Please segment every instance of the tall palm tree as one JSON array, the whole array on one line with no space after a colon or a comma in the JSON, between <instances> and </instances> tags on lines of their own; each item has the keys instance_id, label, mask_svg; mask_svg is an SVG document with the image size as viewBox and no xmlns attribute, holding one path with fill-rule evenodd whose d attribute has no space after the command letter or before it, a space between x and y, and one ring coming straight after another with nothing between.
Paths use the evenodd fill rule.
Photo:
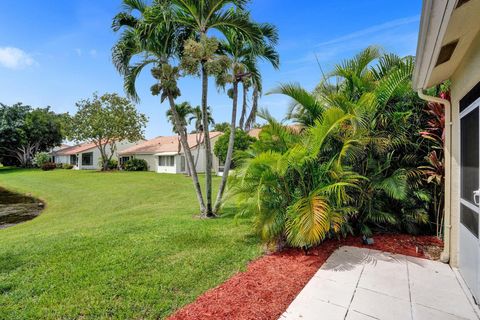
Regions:
<instances>
[{"instance_id":1,"label":"tall palm tree","mask_svg":"<svg viewBox=\"0 0 480 320\"><path fill-rule=\"evenodd\" d=\"M203 142L203 118L202 111L200 106L191 109L190 113L190 117L188 119L188 123L190 124L194 123L195 132L196 136L196 142L197 146L200 146ZM208 121L209 125L215 123L213 118L212 116L211 109L212 108L208 107ZM199 157L200 152L200 148L197 148L197 154L195 158L195 165L197 165Z\"/></svg>"},{"instance_id":2,"label":"tall palm tree","mask_svg":"<svg viewBox=\"0 0 480 320\"><path fill-rule=\"evenodd\" d=\"M210 30L215 30L221 34L223 34L228 30L240 33L247 39L258 39L262 36L257 32L258 28L250 21L249 17L243 10L249 0L170 0L176 13L175 19L177 23L183 26L186 31L190 33L193 38L202 40L208 37ZM214 217L212 205L212 159L213 157L208 125L208 117L203 117L206 154L206 192L207 206L206 217ZM200 60L200 71L202 86L202 94L201 105L203 114L206 115L208 106L208 78L209 76L206 59Z\"/></svg>"},{"instance_id":3,"label":"tall palm tree","mask_svg":"<svg viewBox=\"0 0 480 320\"><path fill-rule=\"evenodd\" d=\"M262 35L261 39L247 39L241 34L231 31L225 33L225 39L221 42L220 51L229 57L231 62L232 96L232 114L231 118L229 142L222 178L213 210L216 214L220 208L228 177L233 155L233 151L235 139L237 107L238 103L238 86L241 81L243 85L243 106L239 127L244 130L244 121L246 113L246 97L248 82L261 83L261 77L257 64L257 60L264 60L270 62L276 70L279 66L279 56L274 47L277 43L278 39L278 30L272 25L266 24L256 24L258 33Z\"/></svg>"},{"instance_id":4,"label":"tall palm tree","mask_svg":"<svg viewBox=\"0 0 480 320\"><path fill-rule=\"evenodd\" d=\"M192 112L192 108L190 104L187 102L183 102L180 104L176 104L175 107L177 113L182 126L183 131L184 129L184 134L187 135L187 116ZM177 134L178 136L179 141L181 141L181 137L175 125L175 121L173 113L171 109L169 109L166 113L167 118L169 122L173 125L173 132ZM179 143L178 149L178 153L182 152L181 151L181 143Z\"/></svg>"},{"instance_id":5,"label":"tall palm tree","mask_svg":"<svg viewBox=\"0 0 480 320\"><path fill-rule=\"evenodd\" d=\"M136 80L144 68L150 64L152 76L156 79L156 83L151 87L152 94L161 96L161 102L168 101L175 125L177 131L180 135L182 146L185 151L187 162L191 170L193 183L202 216L206 212L206 208L193 159L182 122L175 106L175 99L180 96L180 91L176 82L180 76L180 71L178 67L172 65L173 60L179 59L185 39L190 35L175 21L171 6L166 2L155 1L150 7L141 0L123 0L123 6L124 10L116 15L113 20L112 27L115 32L122 31L119 39L112 49L112 59L115 66L124 79L124 88L129 97L136 101L140 101L136 89Z\"/></svg>"}]
</instances>

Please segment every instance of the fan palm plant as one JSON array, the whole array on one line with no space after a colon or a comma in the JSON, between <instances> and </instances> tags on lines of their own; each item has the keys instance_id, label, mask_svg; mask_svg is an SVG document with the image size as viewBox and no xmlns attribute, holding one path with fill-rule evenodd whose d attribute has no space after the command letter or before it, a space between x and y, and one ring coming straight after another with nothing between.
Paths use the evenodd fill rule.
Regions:
<instances>
[{"instance_id":1,"label":"fan palm plant","mask_svg":"<svg viewBox=\"0 0 480 320\"><path fill-rule=\"evenodd\" d=\"M183 49L183 44L188 35L175 21L173 13L168 3L156 1L150 6L141 0L123 0L123 6L124 10L116 15L113 20L112 27L115 32L122 31L119 39L112 49L112 59L115 66L124 79L124 88L129 97L136 101L140 100L136 90L136 80L145 67L151 66L151 73L157 82L151 87L152 94L161 96L161 102L168 101L176 130L180 135L182 146L185 152L188 165L191 169L192 179L202 215L206 212L206 208L202 192L185 131L184 126L175 106L175 99L181 95L177 83L180 73L179 68L171 63L178 59Z\"/></svg>"}]
</instances>

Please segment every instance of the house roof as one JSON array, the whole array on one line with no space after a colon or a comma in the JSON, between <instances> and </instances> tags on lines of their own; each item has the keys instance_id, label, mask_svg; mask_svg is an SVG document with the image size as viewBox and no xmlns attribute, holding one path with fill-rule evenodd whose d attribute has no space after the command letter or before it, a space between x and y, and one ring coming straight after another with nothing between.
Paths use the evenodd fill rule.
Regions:
<instances>
[{"instance_id":1,"label":"house roof","mask_svg":"<svg viewBox=\"0 0 480 320\"><path fill-rule=\"evenodd\" d=\"M87 151L96 147L94 143L82 143L84 144L79 144L75 146L71 146L55 151L55 154L59 156L66 155L73 155Z\"/></svg>"},{"instance_id":2,"label":"house roof","mask_svg":"<svg viewBox=\"0 0 480 320\"><path fill-rule=\"evenodd\" d=\"M255 128L248 131L248 135L255 138L259 139L260 133L262 132L263 128ZM291 124L293 125L287 125L288 128L295 133L300 133L302 130L303 129L301 125L295 124Z\"/></svg>"},{"instance_id":3,"label":"house roof","mask_svg":"<svg viewBox=\"0 0 480 320\"><path fill-rule=\"evenodd\" d=\"M413 85L414 89L425 89L434 86L451 77L461 62L480 29L480 25L478 22L478 12L480 12L480 0L458 1L447 1L423 0L423 7L422 11L416 57L416 64L413 79Z\"/></svg>"},{"instance_id":4,"label":"house roof","mask_svg":"<svg viewBox=\"0 0 480 320\"><path fill-rule=\"evenodd\" d=\"M170 153L177 153L179 149L180 143L179 137L175 135L176 136L160 136L131 147L118 153L122 155L141 154L147 154ZM187 138L189 145L191 149L197 146L197 134L189 134ZM216 138L224 133L214 131L210 133L210 138Z\"/></svg>"},{"instance_id":5,"label":"house roof","mask_svg":"<svg viewBox=\"0 0 480 320\"><path fill-rule=\"evenodd\" d=\"M249 129L248 134L250 136L258 139L261 131L262 131L262 128L255 128L250 130Z\"/></svg>"}]
</instances>

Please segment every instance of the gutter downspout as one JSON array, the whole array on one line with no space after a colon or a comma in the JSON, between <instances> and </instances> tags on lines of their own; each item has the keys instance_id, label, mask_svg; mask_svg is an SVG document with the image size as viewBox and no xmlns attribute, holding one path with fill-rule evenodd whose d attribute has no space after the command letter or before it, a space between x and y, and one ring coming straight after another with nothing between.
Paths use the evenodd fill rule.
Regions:
<instances>
[{"instance_id":1,"label":"gutter downspout","mask_svg":"<svg viewBox=\"0 0 480 320\"><path fill-rule=\"evenodd\" d=\"M445 167L445 201L444 242L444 249L440 257L440 261L447 264L450 260L451 234L451 158L451 128L452 124L451 113L451 104L448 100L436 97L425 95L422 89L418 89L417 92L420 98L428 102L438 103L444 105L445 109L445 143L444 147Z\"/></svg>"}]
</instances>

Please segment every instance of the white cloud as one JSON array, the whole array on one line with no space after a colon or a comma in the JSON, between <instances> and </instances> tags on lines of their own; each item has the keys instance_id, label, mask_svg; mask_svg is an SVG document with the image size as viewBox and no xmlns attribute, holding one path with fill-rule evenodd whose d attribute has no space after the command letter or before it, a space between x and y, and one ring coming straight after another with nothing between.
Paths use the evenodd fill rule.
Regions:
<instances>
[{"instance_id":1,"label":"white cloud","mask_svg":"<svg viewBox=\"0 0 480 320\"><path fill-rule=\"evenodd\" d=\"M418 16L407 17L390 21L385 23L373 26L357 31L345 35L334 39L317 44L317 47L327 46L348 41L359 38L364 37L371 34L376 34L380 32L398 27L409 24L414 23L419 21L420 17Z\"/></svg>"},{"instance_id":2,"label":"white cloud","mask_svg":"<svg viewBox=\"0 0 480 320\"><path fill-rule=\"evenodd\" d=\"M317 44L314 50L300 58L287 61L285 62L289 64L308 65L315 63L323 63L338 62L346 55L355 53L369 45L379 45L380 47L401 55L415 54L416 43L416 39L418 35L418 30L409 25L419 22L420 16L411 16L389 21L384 23L372 26L343 35Z\"/></svg>"},{"instance_id":3,"label":"white cloud","mask_svg":"<svg viewBox=\"0 0 480 320\"><path fill-rule=\"evenodd\" d=\"M82 56L82 49L78 48L76 48L75 51L76 53L79 57Z\"/></svg>"},{"instance_id":4,"label":"white cloud","mask_svg":"<svg viewBox=\"0 0 480 320\"><path fill-rule=\"evenodd\" d=\"M36 61L28 54L22 50L14 47L0 47L0 66L7 68L16 70L21 69L35 65Z\"/></svg>"},{"instance_id":5,"label":"white cloud","mask_svg":"<svg viewBox=\"0 0 480 320\"><path fill-rule=\"evenodd\" d=\"M95 49L91 49L89 52L92 57L96 57L97 55L97 51Z\"/></svg>"}]
</instances>

